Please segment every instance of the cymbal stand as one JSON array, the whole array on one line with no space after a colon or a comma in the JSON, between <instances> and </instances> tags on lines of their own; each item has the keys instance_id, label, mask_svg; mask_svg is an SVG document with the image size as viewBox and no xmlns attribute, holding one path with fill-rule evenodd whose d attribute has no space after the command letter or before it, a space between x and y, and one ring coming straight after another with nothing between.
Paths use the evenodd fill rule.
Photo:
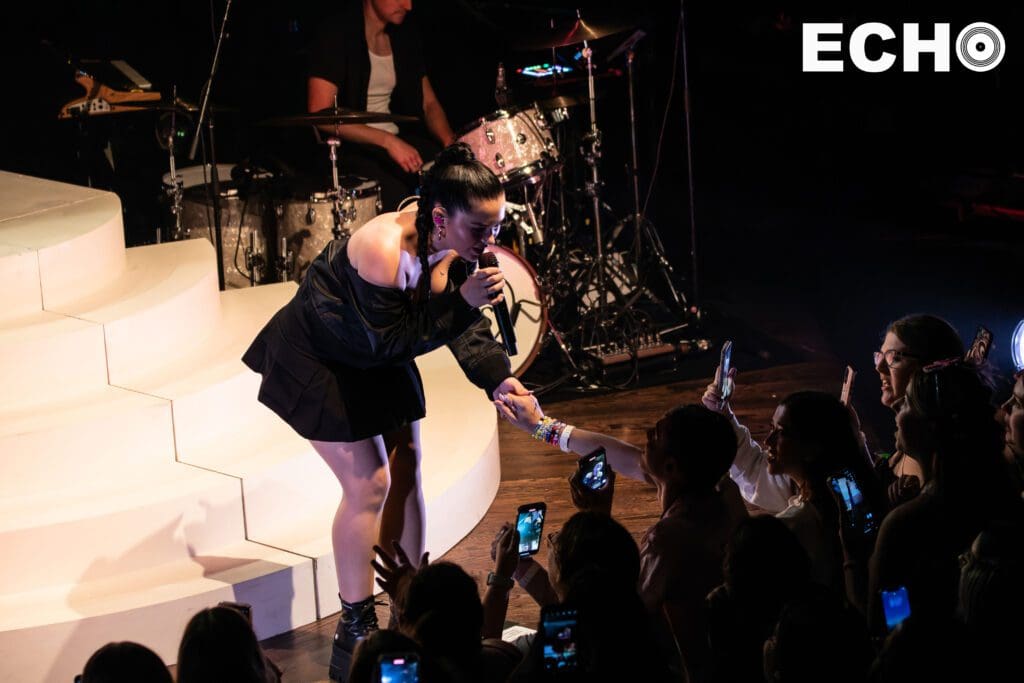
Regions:
<instances>
[{"instance_id":1,"label":"cymbal stand","mask_svg":"<svg viewBox=\"0 0 1024 683\"><path fill-rule=\"evenodd\" d=\"M174 225L171 240L175 241L185 239L187 235L182 223L183 178L177 174L174 150L174 141L175 130L172 124L172 130L168 138L169 168L172 185L164 189L170 201L170 209L174 219Z\"/></svg>"},{"instance_id":2,"label":"cymbal stand","mask_svg":"<svg viewBox=\"0 0 1024 683\"><path fill-rule=\"evenodd\" d=\"M330 137L327 141L332 172L332 190L328 193L332 201L332 209L333 223L332 234L335 239L340 239L349 234L348 226L356 219L356 210L354 201L347 189L341 187L339 178L337 149L341 142L338 137Z\"/></svg>"},{"instance_id":3,"label":"cymbal stand","mask_svg":"<svg viewBox=\"0 0 1024 683\"><path fill-rule=\"evenodd\" d=\"M632 184L634 211L631 217L634 224L635 261L638 273L648 270L642 264L644 240L648 241L654 264L664 279L673 302L678 309L683 310L687 304L685 297L678 291L673 282L673 268L665 256L664 249L659 236L651 223L641 212L639 186L639 171L634 82L635 41L627 51L627 70L631 148L631 165L630 172Z\"/></svg>"}]
</instances>

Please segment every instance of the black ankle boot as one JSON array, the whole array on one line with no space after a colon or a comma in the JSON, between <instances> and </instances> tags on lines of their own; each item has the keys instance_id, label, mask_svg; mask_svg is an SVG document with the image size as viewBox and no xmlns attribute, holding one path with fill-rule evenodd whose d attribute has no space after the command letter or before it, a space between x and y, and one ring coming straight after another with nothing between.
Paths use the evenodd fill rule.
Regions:
<instances>
[{"instance_id":1,"label":"black ankle boot","mask_svg":"<svg viewBox=\"0 0 1024 683\"><path fill-rule=\"evenodd\" d=\"M331 680L346 683L348 679L352 658L352 654L357 643L371 632L379 629L375 608L373 595L357 603L346 603L343 599L341 614L334 638L329 668L329 676Z\"/></svg>"}]
</instances>

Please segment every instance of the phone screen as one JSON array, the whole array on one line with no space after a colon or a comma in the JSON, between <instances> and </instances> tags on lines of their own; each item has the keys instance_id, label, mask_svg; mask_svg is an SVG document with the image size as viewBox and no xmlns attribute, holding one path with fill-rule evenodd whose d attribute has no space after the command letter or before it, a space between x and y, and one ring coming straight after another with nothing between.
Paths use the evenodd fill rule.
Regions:
<instances>
[{"instance_id":1,"label":"phone screen","mask_svg":"<svg viewBox=\"0 0 1024 683\"><path fill-rule=\"evenodd\" d=\"M523 557L537 553L539 549L546 509L546 505L542 503L535 503L519 507L517 518L517 530L520 536L519 553Z\"/></svg>"},{"instance_id":2,"label":"phone screen","mask_svg":"<svg viewBox=\"0 0 1024 683\"><path fill-rule=\"evenodd\" d=\"M379 683L418 683L419 679L418 672L418 661L414 655L382 655L379 661Z\"/></svg>"},{"instance_id":3,"label":"phone screen","mask_svg":"<svg viewBox=\"0 0 1024 683\"><path fill-rule=\"evenodd\" d=\"M848 471L844 470L841 474L827 478L828 482L847 515L850 527L864 534L870 534L877 531L877 521L873 513L866 504L861 490L854 476Z\"/></svg>"},{"instance_id":4,"label":"phone screen","mask_svg":"<svg viewBox=\"0 0 1024 683\"><path fill-rule=\"evenodd\" d=\"M599 448L591 453L582 457L579 461L579 465L581 473L581 480L584 485L593 490L601 489L608 481L606 454L604 448Z\"/></svg>"},{"instance_id":5,"label":"phone screen","mask_svg":"<svg viewBox=\"0 0 1024 683\"><path fill-rule=\"evenodd\" d=\"M851 477L843 476L831 477L830 484L839 497L842 503L844 511L848 512L852 511L855 507L863 502L863 495L855 480Z\"/></svg>"},{"instance_id":6,"label":"phone screen","mask_svg":"<svg viewBox=\"0 0 1024 683\"><path fill-rule=\"evenodd\" d=\"M731 368L731 356L733 343L731 340L724 342L720 353L719 376L719 380L718 384L719 392L723 399L728 399L731 394L731 388L727 378Z\"/></svg>"},{"instance_id":7,"label":"phone screen","mask_svg":"<svg viewBox=\"0 0 1024 683\"><path fill-rule=\"evenodd\" d=\"M578 624L577 613L575 609L557 606L545 608L542 613L543 647L543 662L546 670L563 672L576 670L578 664L577 653L577 636Z\"/></svg>"},{"instance_id":8,"label":"phone screen","mask_svg":"<svg viewBox=\"0 0 1024 683\"><path fill-rule=\"evenodd\" d=\"M911 612L908 593L905 586L901 586L896 589L891 591L885 590L880 590L880 595L884 614L888 630L892 630L910 616Z\"/></svg>"}]
</instances>

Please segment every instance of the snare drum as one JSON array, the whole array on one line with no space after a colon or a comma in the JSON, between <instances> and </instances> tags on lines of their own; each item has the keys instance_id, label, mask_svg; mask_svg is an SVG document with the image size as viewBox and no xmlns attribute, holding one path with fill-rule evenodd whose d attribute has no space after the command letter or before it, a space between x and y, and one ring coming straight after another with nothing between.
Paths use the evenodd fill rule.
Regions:
<instances>
[{"instance_id":1,"label":"snare drum","mask_svg":"<svg viewBox=\"0 0 1024 683\"><path fill-rule=\"evenodd\" d=\"M528 262L513 252L500 246L491 245L486 248L498 258L499 265L505 278L505 287L503 291L517 339L518 354L510 358L513 375L521 376L539 353L544 331L547 325L547 310L538 284L536 272ZM496 338L500 336L498 326L491 306L486 306L481 309L483 314L491 321L491 329Z\"/></svg>"},{"instance_id":2,"label":"snare drum","mask_svg":"<svg viewBox=\"0 0 1024 683\"><path fill-rule=\"evenodd\" d=\"M525 108L512 108L495 112L472 123L464 128L458 139L471 147L477 159L490 168L506 187L538 183L560 160L558 151L549 129L549 125L543 113L535 105Z\"/></svg>"},{"instance_id":3,"label":"snare drum","mask_svg":"<svg viewBox=\"0 0 1024 683\"><path fill-rule=\"evenodd\" d=\"M220 178L220 192L222 255L226 288L242 288L251 286L246 263L246 251L255 235L256 249L260 254L267 255L267 237L264 227L265 203L263 195L254 189L241 193L238 184L231 180L231 171L234 167L229 164L218 164L218 174ZM209 199L208 187L204 183L203 166L181 168L178 173L183 189L181 219L184 239L205 238L213 242L213 209ZM164 187L173 188L169 172L163 176ZM265 278L257 278L257 283L265 282Z\"/></svg>"},{"instance_id":4,"label":"snare drum","mask_svg":"<svg viewBox=\"0 0 1024 683\"><path fill-rule=\"evenodd\" d=\"M299 193L292 199L282 202L278 207L278 240L287 239L288 248L294 255L293 279L300 283L312 262L334 237L333 203L326 192ZM343 230L351 234L381 212L382 206L380 186L376 181L361 177L348 175L340 177L340 184L349 192L354 204L354 220L343 225Z\"/></svg>"}]
</instances>

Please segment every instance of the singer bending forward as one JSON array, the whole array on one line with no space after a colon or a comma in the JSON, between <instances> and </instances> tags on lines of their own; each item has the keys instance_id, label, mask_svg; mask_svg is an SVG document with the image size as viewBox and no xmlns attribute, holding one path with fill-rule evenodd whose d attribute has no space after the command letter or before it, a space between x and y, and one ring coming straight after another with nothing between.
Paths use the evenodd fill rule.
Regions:
<instances>
[{"instance_id":1,"label":"singer bending forward","mask_svg":"<svg viewBox=\"0 0 1024 683\"><path fill-rule=\"evenodd\" d=\"M487 244L492 243L505 214L503 189L495 175L474 157L468 145L458 143L442 151L424 179L417 212L382 213L348 238L332 241L311 265L294 298L272 318L244 355L244 363L263 376L258 398L310 442L340 481L344 495L334 518L332 537L342 609L331 658L330 678L345 681L355 642L377 627L373 601L372 546L378 542L388 549L398 539L415 562L424 554L424 504L420 479L420 421L425 415L424 389L414 359L447 343L466 376L493 400L501 393L528 394L510 371L509 360L478 308L502 300L503 277L497 268L472 269Z\"/></svg>"}]
</instances>

